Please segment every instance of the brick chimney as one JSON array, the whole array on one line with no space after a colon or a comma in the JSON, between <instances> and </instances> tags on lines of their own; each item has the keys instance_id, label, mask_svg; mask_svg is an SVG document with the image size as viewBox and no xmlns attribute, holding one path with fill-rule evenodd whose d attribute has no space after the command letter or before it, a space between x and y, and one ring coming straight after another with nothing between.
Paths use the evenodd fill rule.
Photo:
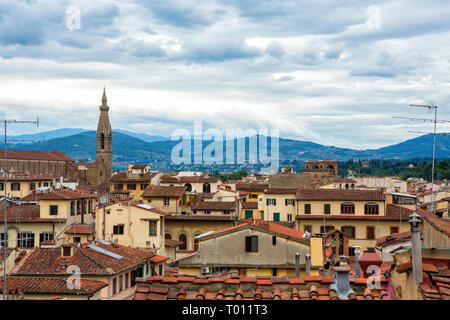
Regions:
<instances>
[{"instance_id":1,"label":"brick chimney","mask_svg":"<svg viewBox=\"0 0 450 320\"><path fill-rule=\"evenodd\" d=\"M375 270L374 266L380 268L382 264L382 260L377 253L373 250L367 250L362 253L363 254L359 257L358 262L364 277L366 278L372 275L372 273L377 270Z\"/></svg>"},{"instance_id":2,"label":"brick chimney","mask_svg":"<svg viewBox=\"0 0 450 320\"><path fill-rule=\"evenodd\" d=\"M421 221L420 216L415 212L409 216L410 220L409 221L411 228L411 239L412 247L411 251L412 265L413 274L416 285L419 285L423 281L422 262L422 246L420 234L420 225Z\"/></svg>"}]
</instances>

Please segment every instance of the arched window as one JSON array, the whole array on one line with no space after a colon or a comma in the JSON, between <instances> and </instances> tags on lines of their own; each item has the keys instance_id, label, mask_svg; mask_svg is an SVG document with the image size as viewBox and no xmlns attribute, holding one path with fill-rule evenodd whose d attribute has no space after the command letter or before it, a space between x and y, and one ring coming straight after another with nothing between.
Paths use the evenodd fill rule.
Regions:
<instances>
[{"instance_id":1,"label":"arched window","mask_svg":"<svg viewBox=\"0 0 450 320\"><path fill-rule=\"evenodd\" d=\"M203 193L211 193L211 187L209 183L205 183L203 186Z\"/></svg>"},{"instance_id":2,"label":"arched window","mask_svg":"<svg viewBox=\"0 0 450 320\"><path fill-rule=\"evenodd\" d=\"M355 205L352 203L342 203L341 206L341 214L355 214Z\"/></svg>"},{"instance_id":3,"label":"arched window","mask_svg":"<svg viewBox=\"0 0 450 320\"><path fill-rule=\"evenodd\" d=\"M378 215L379 213L379 205L375 203L367 203L364 208L365 214L366 215Z\"/></svg>"},{"instance_id":4,"label":"arched window","mask_svg":"<svg viewBox=\"0 0 450 320\"><path fill-rule=\"evenodd\" d=\"M105 145L105 140L104 133L101 133L101 137L100 135L101 139L101 149L104 149Z\"/></svg>"},{"instance_id":5,"label":"arched window","mask_svg":"<svg viewBox=\"0 0 450 320\"><path fill-rule=\"evenodd\" d=\"M349 185L348 182L345 186L345 189L348 190L349 189Z\"/></svg>"},{"instance_id":6,"label":"arched window","mask_svg":"<svg viewBox=\"0 0 450 320\"><path fill-rule=\"evenodd\" d=\"M329 164L326 168L329 170L330 170L333 175L335 174L335 170L334 166L330 165Z\"/></svg>"},{"instance_id":7,"label":"arched window","mask_svg":"<svg viewBox=\"0 0 450 320\"><path fill-rule=\"evenodd\" d=\"M194 251L198 251L199 245L199 240L195 238L195 237L199 235L200 234L196 234L194 237L193 241L193 245Z\"/></svg>"},{"instance_id":8,"label":"arched window","mask_svg":"<svg viewBox=\"0 0 450 320\"><path fill-rule=\"evenodd\" d=\"M355 189L355 184L353 182L351 185L351 189Z\"/></svg>"},{"instance_id":9,"label":"arched window","mask_svg":"<svg viewBox=\"0 0 450 320\"><path fill-rule=\"evenodd\" d=\"M187 192L191 192L192 190L192 185L190 183L186 183L185 186L187 189L186 190Z\"/></svg>"},{"instance_id":10,"label":"arched window","mask_svg":"<svg viewBox=\"0 0 450 320\"><path fill-rule=\"evenodd\" d=\"M165 235L165 239L169 240L173 239L172 238L171 234L166 233Z\"/></svg>"},{"instance_id":11,"label":"arched window","mask_svg":"<svg viewBox=\"0 0 450 320\"><path fill-rule=\"evenodd\" d=\"M71 201L70 210L70 215L73 216L75 215L75 202L73 201Z\"/></svg>"},{"instance_id":12,"label":"arched window","mask_svg":"<svg viewBox=\"0 0 450 320\"><path fill-rule=\"evenodd\" d=\"M77 203L76 211L77 215L80 215L81 213L82 205L81 200L78 200Z\"/></svg>"},{"instance_id":13,"label":"arched window","mask_svg":"<svg viewBox=\"0 0 450 320\"><path fill-rule=\"evenodd\" d=\"M179 245L179 250L187 250L187 238L185 234L181 234L179 237L180 244Z\"/></svg>"},{"instance_id":14,"label":"arched window","mask_svg":"<svg viewBox=\"0 0 450 320\"><path fill-rule=\"evenodd\" d=\"M88 212L90 213L92 210L92 199L89 199L88 204Z\"/></svg>"}]
</instances>

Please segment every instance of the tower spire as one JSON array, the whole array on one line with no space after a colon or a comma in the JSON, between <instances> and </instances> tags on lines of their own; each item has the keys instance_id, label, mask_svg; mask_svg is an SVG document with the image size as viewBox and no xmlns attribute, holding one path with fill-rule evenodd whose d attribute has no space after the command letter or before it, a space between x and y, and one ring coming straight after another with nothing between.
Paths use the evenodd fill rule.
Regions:
<instances>
[{"instance_id":1,"label":"tower spire","mask_svg":"<svg viewBox=\"0 0 450 320\"><path fill-rule=\"evenodd\" d=\"M107 98L106 96L105 87L104 87L102 99L102 106L107 106Z\"/></svg>"}]
</instances>

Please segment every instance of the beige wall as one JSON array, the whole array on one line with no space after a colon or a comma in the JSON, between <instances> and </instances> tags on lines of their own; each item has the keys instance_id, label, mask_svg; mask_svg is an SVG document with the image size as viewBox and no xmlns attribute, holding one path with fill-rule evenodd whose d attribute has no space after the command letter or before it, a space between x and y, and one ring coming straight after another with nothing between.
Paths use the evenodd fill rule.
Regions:
<instances>
[{"instance_id":1,"label":"beige wall","mask_svg":"<svg viewBox=\"0 0 450 320\"><path fill-rule=\"evenodd\" d=\"M203 193L203 187L204 183L190 183L192 187L192 192L199 193ZM184 182L174 182L166 183L160 182L160 185L163 186L184 186L187 184ZM216 193L218 189L218 186L222 184L222 181L219 181L215 183L209 183L210 185L210 189L211 193Z\"/></svg>"},{"instance_id":2,"label":"beige wall","mask_svg":"<svg viewBox=\"0 0 450 320\"><path fill-rule=\"evenodd\" d=\"M215 231L233 226L234 225L233 221L227 221L189 220L167 220L165 224L165 234L170 234L173 240L179 240L179 236L182 234L186 235L187 239L187 250L181 253L181 255L194 250L194 236L202 234L211 231ZM178 248L176 252L180 252Z\"/></svg>"},{"instance_id":3,"label":"beige wall","mask_svg":"<svg viewBox=\"0 0 450 320\"><path fill-rule=\"evenodd\" d=\"M274 217L273 213L276 212L280 213L280 221L288 221L288 214L292 214L292 220L290 221L295 221L296 209L296 200L295 202L296 194L262 194L258 196L258 209L263 215L263 220L273 221ZM276 199L276 205L271 205L267 206L266 198ZM285 203L285 199L294 199L294 205L290 205L286 206Z\"/></svg>"},{"instance_id":4,"label":"beige wall","mask_svg":"<svg viewBox=\"0 0 450 320\"><path fill-rule=\"evenodd\" d=\"M375 248L376 239L380 237L386 236L391 234L390 229L392 227L399 227L399 232L410 231L410 224L406 221L385 221L367 220L369 221L361 220L349 220L351 219L343 220L329 220L329 216L325 223L326 226L334 226L334 229L340 230L344 226L351 226L355 227L355 239L349 239L349 247L360 246L362 251L368 248ZM305 219L296 221L296 229L303 232L306 226L312 226L312 233L320 233L320 228L324 225L323 220L310 220ZM367 239L367 226L375 227L375 239Z\"/></svg>"},{"instance_id":5,"label":"beige wall","mask_svg":"<svg viewBox=\"0 0 450 320\"><path fill-rule=\"evenodd\" d=\"M179 266L189 266L193 264L223 266L245 267L252 266L274 266L274 268L288 265L295 266L295 253L300 252L300 264L304 266L306 253L309 253L309 245L281 237L276 236L276 245L272 244L273 235L248 228L243 230L219 236L220 237L200 241L199 245L200 253L191 257L184 259L179 262ZM258 236L258 252L245 252L245 238L248 236Z\"/></svg>"},{"instance_id":6,"label":"beige wall","mask_svg":"<svg viewBox=\"0 0 450 320\"><path fill-rule=\"evenodd\" d=\"M52 184L52 180L38 181L31 181L27 180L29 181L7 181L7 193L9 198L14 198L21 199L19 198L25 197L31 194L32 192L31 187L31 183L35 182L35 188L47 186L51 186ZM20 190L12 190L12 184L19 184L20 186ZM4 182L0 182L0 184L4 185ZM4 188L1 193L4 194Z\"/></svg>"},{"instance_id":7,"label":"beige wall","mask_svg":"<svg viewBox=\"0 0 450 320\"><path fill-rule=\"evenodd\" d=\"M84 202L84 223L89 224L93 223L94 219L92 215L88 210L88 205L89 198L84 199L64 200L40 200L40 218L60 218L67 219L67 225L75 223L81 223L81 212L83 212L83 206L82 202ZM54 205L58 206L58 215L50 215L50 205ZM97 204L97 198L91 198L92 203L91 210L94 210ZM71 203L72 201L74 203L74 207L75 215L70 215ZM80 212L79 216L77 213L77 205L81 203Z\"/></svg>"},{"instance_id":8,"label":"beige wall","mask_svg":"<svg viewBox=\"0 0 450 320\"><path fill-rule=\"evenodd\" d=\"M65 223L52 223L48 222L40 223L25 223L27 222L14 223L8 222L8 248L14 248L19 245L17 240L19 232L29 232L34 233L34 247L39 247L40 233L49 232L54 232L55 239L59 236L65 237L62 233L65 228ZM3 233L4 225L3 223L0 223L0 233Z\"/></svg>"},{"instance_id":9,"label":"beige wall","mask_svg":"<svg viewBox=\"0 0 450 320\"><path fill-rule=\"evenodd\" d=\"M158 251L164 250L163 238L164 240L164 218L160 214L138 207L128 205L124 203L118 203L96 209L96 235L98 239L103 239L109 241L113 239L117 239L119 244L125 245L137 248L147 248L146 242L150 240L150 246L152 249L154 244ZM157 232L156 236L149 236L149 219L154 219L157 223ZM124 235L113 235L113 225L124 225Z\"/></svg>"}]
</instances>

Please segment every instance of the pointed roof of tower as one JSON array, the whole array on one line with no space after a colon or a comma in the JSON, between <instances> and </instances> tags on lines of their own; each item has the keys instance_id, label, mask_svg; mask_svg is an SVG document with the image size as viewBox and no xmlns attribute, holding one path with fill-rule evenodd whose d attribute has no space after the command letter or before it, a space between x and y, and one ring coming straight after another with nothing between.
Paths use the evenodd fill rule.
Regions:
<instances>
[{"instance_id":1,"label":"pointed roof of tower","mask_svg":"<svg viewBox=\"0 0 450 320\"><path fill-rule=\"evenodd\" d=\"M102 99L102 106L107 106L107 98L106 96L105 87L104 87Z\"/></svg>"}]
</instances>

